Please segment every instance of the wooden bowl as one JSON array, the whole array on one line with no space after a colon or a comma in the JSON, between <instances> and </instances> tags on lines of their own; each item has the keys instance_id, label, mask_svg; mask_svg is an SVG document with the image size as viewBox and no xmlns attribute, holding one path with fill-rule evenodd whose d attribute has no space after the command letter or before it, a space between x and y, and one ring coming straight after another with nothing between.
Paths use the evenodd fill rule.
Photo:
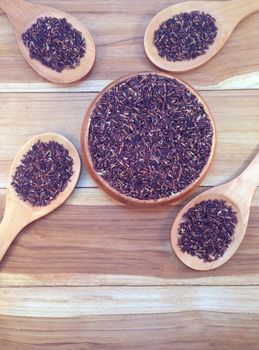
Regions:
<instances>
[{"instance_id":1,"label":"wooden bowl","mask_svg":"<svg viewBox=\"0 0 259 350\"><path fill-rule=\"evenodd\" d=\"M103 190L115 199L127 204L143 206L154 206L172 203L178 201L187 195L199 185L205 177L208 171L215 153L216 143L216 130L215 123L211 114L211 112L208 106L196 90L184 81L169 74L161 72L142 72L135 74L127 75L115 80L102 90L91 103L88 109L82 126L81 137L82 156L85 164L90 175ZM181 191L168 197L162 198L155 200L141 200L129 197L121 193L112 187L95 171L88 143L89 137L89 130L92 113L98 103L105 93L119 83L129 79L140 74L156 74L168 78L177 80L192 92L202 104L207 114L213 129L213 138L210 156L199 177Z\"/></svg>"}]
</instances>

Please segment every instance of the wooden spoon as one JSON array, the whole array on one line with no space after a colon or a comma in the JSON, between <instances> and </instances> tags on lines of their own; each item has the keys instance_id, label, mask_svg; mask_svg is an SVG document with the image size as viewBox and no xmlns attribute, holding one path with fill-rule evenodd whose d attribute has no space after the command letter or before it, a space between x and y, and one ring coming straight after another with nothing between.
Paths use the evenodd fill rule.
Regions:
<instances>
[{"instance_id":1,"label":"wooden spoon","mask_svg":"<svg viewBox=\"0 0 259 350\"><path fill-rule=\"evenodd\" d=\"M155 65L164 70L175 72L182 72L190 70L200 66L213 57L223 46L228 39L238 23L251 14L259 10L259 0L229 0L227 1L192 1L184 2L168 7L157 14L149 23L146 30L144 40L144 45L147 56ZM169 61L164 58L160 57L156 48L153 43L154 32L159 28L160 24L172 17L183 12L190 12L192 11L203 11L212 15L216 20L216 24L218 28L217 36L213 45L211 45L206 54L199 56L193 60L177 62Z\"/></svg>"},{"instance_id":2,"label":"wooden spoon","mask_svg":"<svg viewBox=\"0 0 259 350\"><path fill-rule=\"evenodd\" d=\"M81 163L79 155L74 145L67 139L59 134L51 133L46 133L34 137L22 146L15 158L11 166L6 193L6 203L4 215L0 227L0 261L1 261L9 247L20 231L30 223L48 214L61 205L70 196L74 189L79 178L81 167ZM55 141L63 145L69 152L69 154L74 161L73 170L74 172L64 191L59 194L57 198L48 205L43 207L33 207L30 203L22 201L18 196L15 190L11 185L12 179L17 167L24 156L39 139L43 142Z\"/></svg>"},{"instance_id":3,"label":"wooden spoon","mask_svg":"<svg viewBox=\"0 0 259 350\"><path fill-rule=\"evenodd\" d=\"M244 238L245 235L249 217L251 201L256 188L259 184L259 152L246 170L239 176L233 180L223 185L218 186L199 195L188 203L179 213L173 224L171 232L171 240L174 251L179 259L185 264L191 268L197 270L209 270L214 269L224 264L232 257L239 247ZM181 251L178 245L178 228L183 219L183 214L187 212L188 209L205 200L209 200L210 199L222 199L226 201L229 206L230 204L237 213L238 223L236 226L233 240L223 256L217 260L209 263L206 263L202 260Z\"/></svg>"},{"instance_id":4,"label":"wooden spoon","mask_svg":"<svg viewBox=\"0 0 259 350\"><path fill-rule=\"evenodd\" d=\"M10 22L13 27L18 45L23 55L27 61L37 73L52 82L59 83L72 83L84 77L91 69L95 60L95 45L92 36L82 23L72 16L62 11L53 8L40 5L33 5L23 0L0 0L0 7L7 15ZM39 61L30 58L29 50L26 48L22 40L22 35L30 26L36 22L39 17L49 17L64 18L76 29L81 32L86 42L86 52L85 57L81 58L80 65L73 69L66 69L59 73L43 65Z\"/></svg>"}]
</instances>

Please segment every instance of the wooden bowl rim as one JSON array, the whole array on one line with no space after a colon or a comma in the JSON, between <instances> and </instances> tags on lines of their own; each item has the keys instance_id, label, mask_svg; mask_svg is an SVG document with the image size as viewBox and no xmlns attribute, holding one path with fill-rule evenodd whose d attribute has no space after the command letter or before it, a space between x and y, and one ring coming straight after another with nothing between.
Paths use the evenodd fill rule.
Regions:
<instances>
[{"instance_id":1,"label":"wooden bowl rim","mask_svg":"<svg viewBox=\"0 0 259 350\"><path fill-rule=\"evenodd\" d=\"M207 104L196 90L190 85L183 80L168 73L151 71L153 72L146 71L123 76L115 80L106 86L93 100L87 110L83 123L81 133L81 140L82 156L87 169L91 176L101 188L113 198L126 204L130 204L142 206L154 206L167 204L176 202L185 197L201 183L205 177L210 167L215 154L217 134L215 122L212 116L212 114ZM162 76L168 78L177 80L179 82L189 89L198 99L202 104L207 115L211 123L213 130L213 136L212 140L211 153L207 162L201 172L199 177L181 191L169 197L162 198L155 200L141 200L129 197L119 192L109 185L95 170L92 161L92 159L88 145L89 134L89 130L91 119L91 114L99 101L107 91L119 83L129 79L138 75L149 75L149 74Z\"/></svg>"}]
</instances>

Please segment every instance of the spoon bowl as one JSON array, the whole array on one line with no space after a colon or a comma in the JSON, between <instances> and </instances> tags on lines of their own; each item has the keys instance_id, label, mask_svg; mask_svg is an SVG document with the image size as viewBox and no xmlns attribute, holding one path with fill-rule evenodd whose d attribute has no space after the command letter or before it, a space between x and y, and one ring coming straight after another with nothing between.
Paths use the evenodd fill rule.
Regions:
<instances>
[{"instance_id":1,"label":"spoon bowl","mask_svg":"<svg viewBox=\"0 0 259 350\"><path fill-rule=\"evenodd\" d=\"M32 222L48 214L63 204L72 193L78 181L81 170L81 163L79 155L74 145L66 138L56 133L45 133L32 138L21 147L12 164L10 169L6 193L6 202L4 215L0 227L0 262L14 239L22 229ZM59 193L56 199L51 202L46 206L40 207L35 207L21 199L11 184L17 167L19 166L22 158L31 148L39 140L43 142L55 141L64 146L69 152L69 156L74 160L73 169L73 174L64 191Z\"/></svg>"},{"instance_id":2,"label":"spoon bowl","mask_svg":"<svg viewBox=\"0 0 259 350\"><path fill-rule=\"evenodd\" d=\"M93 66L94 65L96 53L94 41L90 33L80 21L74 17L62 11L50 7L39 5L33 5L23 0L0 0L0 6L7 15L10 22L14 29L16 40L21 52L28 63L37 73L51 82L63 84L71 83L79 80L89 73ZM64 18L76 29L80 32L85 39L86 45L86 55L80 59L80 65L73 69L65 69L59 73L44 65L35 59L31 59L29 50L24 44L22 38L22 34L28 30L40 17L54 17L60 19Z\"/></svg>"},{"instance_id":3,"label":"spoon bowl","mask_svg":"<svg viewBox=\"0 0 259 350\"><path fill-rule=\"evenodd\" d=\"M178 258L187 266L195 270L206 271L211 270L223 265L232 257L239 247L243 240L245 235L248 223L250 210L251 201L257 185L259 184L259 152L254 160L242 174L233 180L223 185L218 186L207 191L199 195L190 201L178 214L173 224L171 232L171 241L173 249ZM231 206L236 213L238 222L235 227L235 231L233 240L222 257L212 262L205 262L197 257L191 255L187 253L182 252L178 244L178 230L180 225L183 220L183 215L191 208L203 201L216 199L225 201L227 205Z\"/></svg>"},{"instance_id":4,"label":"spoon bowl","mask_svg":"<svg viewBox=\"0 0 259 350\"><path fill-rule=\"evenodd\" d=\"M145 31L144 44L146 54L153 64L164 70L174 72L184 72L199 67L216 55L218 51L222 48L231 35L233 31L240 21L249 15L259 10L259 2L256 0L229 0L225 1L193 1L183 2L166 8L157 14L149 23ZM196 11L208 13L216 19L216 25L218 29L217 35L213 44L209 48L206 53L192 60L175 62L167 60L164 58L159 56L157 49L153 44L154 32L158 29L161 24L174 16L184 12L190 12L192 11Z\"/></svg>"}]
</instances>

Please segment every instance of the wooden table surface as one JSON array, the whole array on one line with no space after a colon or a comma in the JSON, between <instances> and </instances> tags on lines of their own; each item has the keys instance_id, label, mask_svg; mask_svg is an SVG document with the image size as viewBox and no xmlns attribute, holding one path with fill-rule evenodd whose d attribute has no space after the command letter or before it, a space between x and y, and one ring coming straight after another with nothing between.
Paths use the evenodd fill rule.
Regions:
<instances>
[{"instance_id":1,"label":"wooden table surface","mask_svg":"<svg viewBox=\"0 0 259 350\"><path fill-rule=\"evenodd\" d=\"M193 272L176 259L172 251L169 238L171 225L177 213L187 200L174 205L151 209L141 209L123 205L108 198L89 177L84 169L76 191L64 206L23 230L7 253L0 267L0 350L42 349L75 350L98 349L102 350L151 349L157 350L186 349L259 349L259 189L253 199L247 235L238 252L226 265L212 272ZM41 0L43 4L53 6L71 13L83 21L92 33L97 45L97 61L94 69L87 79L73 86L61 87L48 83L34 73L20 55L10 26L4 14L0 12L0 216L3 212L7 176L11 161L22 144L33 135L44 132L58 132L68 137L79 148L80 130L86 109L98 91L114 78L130 73L155 69L145 56L143 49L143 33L148 22L156 12L177 1L173 0ZM242 22L221 52L204 66L191 72L178 75L197 87L210 106L218 127L218 145L216 157L210 172L200 188L190 196L231 179L247 165L259 147L259 13L251 16Z\"/></svg>"}]
</instances>

